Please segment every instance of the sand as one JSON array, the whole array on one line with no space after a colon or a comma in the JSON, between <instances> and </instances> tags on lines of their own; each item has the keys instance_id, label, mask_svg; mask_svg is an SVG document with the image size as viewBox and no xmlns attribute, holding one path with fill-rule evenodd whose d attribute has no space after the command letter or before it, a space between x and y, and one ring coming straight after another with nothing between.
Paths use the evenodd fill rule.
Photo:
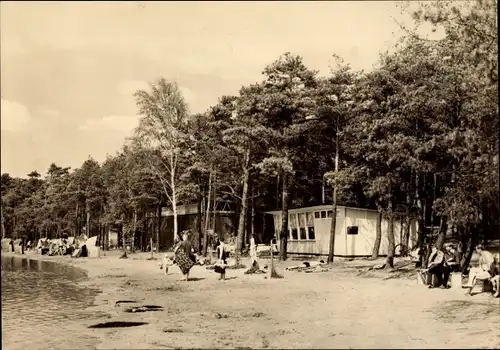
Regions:
<instances>
[{"instance_id":1,"label":"sand","mask_svg":"<svg viewBox=\"0 0 500 350\"><path fill-rule=\"evenodd\" d=\"M71 264L87 270L90 279L83 284L102 291L89 311L95 312L96 318L75 324L74 332L100 338L98 349L193 348L500 348L500 301L485 293L468 297L460 290L429 289L417 284L411 268L392 273L385 271L366 274L366 266L374 266L379 261L339 261L329 272L311 273L285 271L283 267L298 264L293 260L277 266L284 279L270 279L265 275L245 275L243 270L227 270L227 281L217 281L218 275L202 266L196 266L192 269L189 282L179 281L181 274L176 266L170 267L168 276L159 267L160 260L147 260L149 253L131 254L128 259L119 259L119 252L114 251L101 258L34 257ZM89 329L92 324L112 321L143 322L148 324L127 328ZM124 309L136 305L156 305L164 307L163 311L128 313ZM131 300L139 303L115 305L117 300ZM261 265L270 263L265 259L259 259ZM243 260L244 265L250 266L248 260Z\"/></svg>"}]
</instances>

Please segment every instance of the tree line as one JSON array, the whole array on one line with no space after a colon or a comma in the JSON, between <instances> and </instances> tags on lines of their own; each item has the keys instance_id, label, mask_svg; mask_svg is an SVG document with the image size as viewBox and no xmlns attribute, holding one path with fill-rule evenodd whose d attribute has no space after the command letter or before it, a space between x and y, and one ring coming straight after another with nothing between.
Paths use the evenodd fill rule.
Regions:
<instances>
[{"instance_id":1,"label":"tree line","mask_svg":"<svg viewBox=\"0 0 500 350\"><path fill-rule=\"evenodd\" d=\"M15 236L52 237L81 232L82 227L105 238L106 227L117 225L134 242L146 233L155 231L157 244L162 207L170 207L174 215L174 234L179 235L177 224L177 205L198 203L197 247L206 252L209 218L217 200L231 200L236 204L239 217L236 235L237 252L245 246L249 206L258 211L282 208L280 243L282 258L286 259L288 208L329 203L373 208L389 220L389 248L388 265L392 266L395 249L394 220L403 220L402 254L408 254L411 220L418 221L418 244L422 249L436 243L440 248L449 230L467 248L461 266L468 265L475 244L494 235L498 229L498 58L496 0L425 3L411 13L416 24L430 23L445 30L444 38L435 41L423 38L411 30L389 51L380 54L378 65L370 72L357 71L337 57L328 77L306 67L301 56L286 53L263 69L263 80L241 88L236 96L224 96L204 113L192 115L176 83L160 78L146 91L137 91L134 95L142 119L121 150L100 164L90 157L75 171L52 164L43 179L35 170L25 179L2 174L2 233ZM381 236L379 226L374 252L377 257ZM333 260L333 235L329 260Z\"/></svg>"}]
</instances>

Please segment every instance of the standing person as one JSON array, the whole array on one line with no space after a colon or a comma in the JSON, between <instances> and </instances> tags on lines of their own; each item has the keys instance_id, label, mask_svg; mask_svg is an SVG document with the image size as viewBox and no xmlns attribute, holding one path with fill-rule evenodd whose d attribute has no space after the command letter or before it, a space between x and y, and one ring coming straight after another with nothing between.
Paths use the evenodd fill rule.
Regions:
<instances>
[{"instance_id":1,"label":"standing person","mask_svg":"<svg viewBox=\"0 0 500 350\"><path fill-rule=\"evenodd\" d=\"M252 267L256 262L257 260L257 256L256 247L254 235L252 235L250 241L250 251L251 263Z\"/></svg>"},{"instance_id":2,"label":"standing person","mask_svg":"<svg viewBox=\"0 0 500 350\"><path fill-rule=\"evenodd\" d=\"M178 245L174 251L175 258L175 262L178 266L182 272L183 276L182 280L188 281L189 277L189 273L190 269L194 266L195 262L195 257L192 251L192 246L188 239L188 234L183 232L182 241Z\"/></svg>"},{"instance_id":3,"label":"standing person","mask_svg":"<svg viewBox=\"0 0 500 350\"><path fill-rule=\"evenodd\" d=\"M480 244L476 246L475 251L480 255L478 265L477 267L471 267L469 274L468 282L465 288L469 288L466 294L470 295L475 284L477 279L490 279L492 276L490 272L490 268L494 260L492 253L485 250L483 245Z\"/></svg>"},{"instance_id":4,"label":"standing person","mask_svg":"<svg viewBox=\"0 0 500 350\"><path fill-rule=\"evenodd\" d=\"M220 273L220 280L225 280L226 274L227 260L226 262L227 256L227 250L226 246L224 242L224 238L220 238L219 240L218 238L217 252L218 260L215 266L214 271L218 273Z\"/></svg>"}]
</instances>

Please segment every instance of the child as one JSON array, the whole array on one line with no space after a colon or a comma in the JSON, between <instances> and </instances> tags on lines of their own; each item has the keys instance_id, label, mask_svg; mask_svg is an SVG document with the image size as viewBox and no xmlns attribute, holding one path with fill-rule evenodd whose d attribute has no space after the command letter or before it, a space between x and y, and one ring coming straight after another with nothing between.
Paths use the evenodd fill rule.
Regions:
<instances>
[{"instance_id":1,"label":"child","mask_svg":"<svg viewBox=\"0 0 500 350\"><path fill-rule=\"evenodd\" d=\"M491 265L490 268L491 277L490 281L491 281L493 287L494 297L498 297L500 294L500 254L498 253L494 255L494 260Z\"/></svg>"},{"instance_id":2,"label":"child","mask_svg":"<svg viewBox=\"0 0 500 350\"><path fill-rule=\"evenodd\" d=\"M165 274L168 275L168 270L170 265L171 266L173 265L173 261L165 254L165 255L162 262L160 266L160 269L165 269Z\"/></svg>"},{"instance_id":3,"label":"child","mask_svg":"<svg viewBox=\"0 0 500 350\"><path fill-rule=\"evenodd\" d=\"M214 269L215 272L220 273L220 280L225 280L225 276L226 276L225 272L227 265L226 259L227 257L227 253L223 238L220 238L218 243L217 250L218 261L217 262Z\"/></svg>"}]
</instances>

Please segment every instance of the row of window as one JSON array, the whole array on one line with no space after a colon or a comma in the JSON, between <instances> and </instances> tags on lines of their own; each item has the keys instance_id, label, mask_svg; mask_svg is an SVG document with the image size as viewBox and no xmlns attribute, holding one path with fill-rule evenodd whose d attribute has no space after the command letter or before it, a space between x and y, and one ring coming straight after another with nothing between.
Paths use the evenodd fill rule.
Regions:
<instances>
[{"instance_id":1,"label":"row of window","mask_svg":"<svg viewBox=\"0 0 500 350\"><path fill-rule=\"evenodd\" d=\"M289 233L289 240L315 240L314 219L325 219L333 217L333 210L323 210L321 211L317 211L313 213L297 213L289 214L289 225L288 229ZM278 227L277 231L280 231L281 221L278 216L275 216L275 227ZM338 209L337 214L340 212Z\"/></svg>"},{"instance_id":2,"label":"row of window","mask_svg":"<svg viewBox=\"0 0 500 350\"><path fill-rule=\"evenodd\" d=\"M296 228L289 230L289 239L294 240L314 240L315 238L315 234L314 227L308 227L306 228L302 227L298 229ZM359 230L357 226L348 226L346 234L349 235L358 235Z\"/></svg>"},{"instance_id":3,"label":"row of window","mask_svg":"<svg viewBox=\"0 0 500 350\"><path fill-rule=\"evenodd\" d=\"M294 240L314 240L315 236L314 227L308 227L306 228L302 227L298 228L300 229L294 228L290 230L289 231L289 239Z\"/></svg>"},{"instance_id":4,"label":"row of window","mask_svg":"<svg viewBox=\"0 0 500 350\"><path fill-rule=\"evenodd\" d=\"M314 212L315 219L322 219L329 218L333 217L333 210L329 210L325 211L320 211Z\"/></svg>"}]
</instances>

